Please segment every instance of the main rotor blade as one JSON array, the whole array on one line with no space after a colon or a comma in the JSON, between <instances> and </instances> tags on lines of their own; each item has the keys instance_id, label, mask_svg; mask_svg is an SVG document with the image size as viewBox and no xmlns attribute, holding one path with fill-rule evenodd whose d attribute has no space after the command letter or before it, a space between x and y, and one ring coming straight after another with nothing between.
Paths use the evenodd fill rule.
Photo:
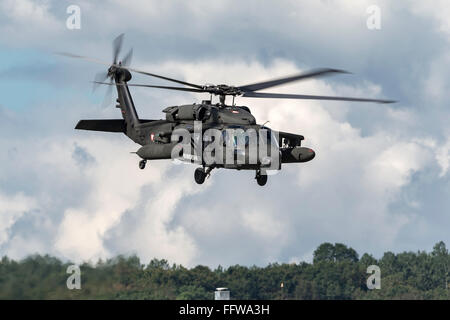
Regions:
<instances>
[{"instance_id":1,"label":"main rotor blade","mask_svg":"<svg viewBox=\"0 0 450 320\"><path fill-rule=\"evenodd\" d=\"M203 89L203 86L198 85L186 82L180 80L174 79L159 75L143 71L133 68L132 68L122 65L113 64L114 67L117 67L126 69L130 71L150 76L177 83L192 87L199 89ZM112 64L105 62L104 62L100 60L84 56L77 55L69 53L63 52L57 52L56 54L72 58L82 59L83 60L109 66Z\"/></svg>"},{"instance_id":2,"label":"main rotor blade","mask_svg":"<svg viewBox=\"0 0 450 320\"><path fill-rule=\"evenodd\" d=\"M394 103L397 101L392 100L370 99L365 98L343 97L322 96L312 95L286 94L274 93L265 93L249 92L245 92L241 97L260 98L268 98L291 99L300 99L321 100L325 100L348 101L370 102L381 103Z\"/></svg>"},{"instance_id":3,"label":"main rotor blade","mask_svg":"<svg viewBox=\"0 0 450 320\"><path fill-rule=\"evenodd\" d=\"M65 52L55 52L55 54L67 57L73 58L80 59L91 62L108 66L112 65L111 64L107 62L102 61L97 59L79 55L69 53Z\"/></svg>"},{"instance_id":4,"label":"main rotor blade","mask_svg":"<svg viewBox=\"0 0 450 320\"><path fill-rule=\"evenodd\" d=\"M117 59L122 47L123 39L124 35L123 33L114 39L113 44L113 64L117 64Z\"/></svg>"},{"instance_id":5,"label":"main rotor blade","mask_svg":"<svg viewBox=\"0 0 450 320\"><path fill-rule=\"evenodd\" d=\"M194 92L201 93L206 92L208 91L198 89L190 88L177 87L165 86L150 85L140 84L128 84L118 83L118 84L102 82L94 81L95 84L114 85L123 85L138 87L145 87L154 88L165 89L183 91Z\"/></svg>"},{"instance_id":6,"label":"main rotor blade","mask_svg":"<svg viewBox=\"0 0 450 320\"><path fill-rule=\"evenodd\" d=\"M173 82L196 88L199 89L203 89L203 86L186 82L180 80L174 79L159 75L147 72L132 68L126 67L129 71L131 71L149 76L150 76Z\"/></svg>"},{"instance_id":7,"label":"main rotor blade","mask_svg":"<svg viewBox=\"0 0 450 320\"><path fill-rule=\"evenodd\" d=\"M272 87L281 85L287 83L306 79L310 78L323 76L328 75L335 73L350 73L343 70L326 68L322 69L316 69L305 73L301 73L296 75L277 79L256 83L237 87L244 92L249 91L256 91Z\"/></svg>"}]
</instances>

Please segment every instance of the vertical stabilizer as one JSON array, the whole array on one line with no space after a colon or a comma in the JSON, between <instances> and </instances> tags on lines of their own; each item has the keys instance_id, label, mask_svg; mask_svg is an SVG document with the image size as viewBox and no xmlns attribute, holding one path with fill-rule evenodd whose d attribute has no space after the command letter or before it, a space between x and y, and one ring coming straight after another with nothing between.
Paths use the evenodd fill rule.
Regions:
<instances>
[{"instance_id":1,"label":"vertical stabilizer","mask_svg":"<svg viewBox=\"0 0 450 320\"><path fill-rule=\"evenodd\" d=\"M123 117L125 121L126 127L126 133L133 141L137 141L137 130L140 124L139 120L127 83L131 79L131 75L129 71L125 69L118 69L116 72L115 79L118 96L117 103L118 101L117 107L120 108Z\"/></svg>"}]
</instances>

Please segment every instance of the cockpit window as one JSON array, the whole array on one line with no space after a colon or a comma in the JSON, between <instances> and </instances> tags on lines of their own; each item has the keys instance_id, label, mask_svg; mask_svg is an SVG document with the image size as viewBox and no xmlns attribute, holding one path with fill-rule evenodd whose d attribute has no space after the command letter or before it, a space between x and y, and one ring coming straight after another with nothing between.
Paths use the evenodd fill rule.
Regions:
<instances>
[{"instance_id":1,"label":"cockpit window","mask_svg":"<svg viewBox=\"0 0 450 320\"><path fill-rule=\"evenodd\" d=\"M263 135L266 140L267 145L273 144L274 146L278 148L278 142L275 135L273 134L271 129L266 127L262 127L263 130L259 131L257 136L251 134L249 130L254 130L249 128L246 132L242 127L236 126L231 126L222 131L222 135L223 141L224 146L231 146L234 148L240 148L249 146L250 141L252 137L256 137L255 142L257 143L259 135Z\"/></svg>"},{"instance_id":2,"label":"cockpit window","mask_svg":"<svg viewBox=\"0 0 450 320\"><path fill-rule=\"evenodd\" d=\"M267 138L267 142L268 144L272 144L277 148L279 147L278 140L277 141L278 135L273 133L275 132L270 129L270 128L263 126L262 125L261 130L264 130L266 133Z\"/></svg>"}]
</instances>

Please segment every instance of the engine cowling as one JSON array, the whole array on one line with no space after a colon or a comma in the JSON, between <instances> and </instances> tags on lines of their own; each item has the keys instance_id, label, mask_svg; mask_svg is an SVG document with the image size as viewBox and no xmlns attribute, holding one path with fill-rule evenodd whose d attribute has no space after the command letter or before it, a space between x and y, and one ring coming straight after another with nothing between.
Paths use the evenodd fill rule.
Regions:
<instances>
[{"instance_id":1,"label":"engine cowling","mask_svg":"<svg viewBox=\"0 0 450 320\"><path fill-rule=\"evenodd\" d=\"M210 113L209 112L209 108L203 105L186 105L182 106L178 106L166 108L163 112L166 112L166 118L171 121L178 120L196 120L201 121L205 120L209 117Z\"/></svg>"}]
</instances>

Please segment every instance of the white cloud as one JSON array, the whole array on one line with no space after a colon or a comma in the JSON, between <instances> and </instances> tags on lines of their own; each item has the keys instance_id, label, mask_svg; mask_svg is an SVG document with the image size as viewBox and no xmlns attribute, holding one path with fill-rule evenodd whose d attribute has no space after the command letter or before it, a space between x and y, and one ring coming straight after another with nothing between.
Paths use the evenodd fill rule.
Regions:
<instances>
[{"instance_id":1,"label":"white cloud","mask_svg":"<svg viewBox=\"0 0 450 320\"><path fill-rule=\"evenodd\" d=\"M99 259L122 253L137 253L143 259L148 261L154 257L168 258L186 265L192 263L196 250L194 242L181 226L170 227L173 213L182 198L203 191L192 182L192 172L183 166L174 168L182 172L174 176L168 176L167 169L172 166L171 161L157 161L149 163L144 171L137 167L138 157L128 152L138 147L112 135L106 137L92 133L86 133L67 138L58 137L35 139L27 150L33 155L34 161L28 164L28 170L43 176L37 178L47 182L39 185L40 189L36 194L36 198L31 199L20 194L9 199L0 197L1 229L2 238L0 244L5 244L4 253L14 258L20 258L33 253L50 253L78 262ZM56 214L62 218L50 217L51 222L31 221L43 233L21 234L10 235L7 231L19 221L23 213L32 209L37 210L37 215L48 215L50 209L60 196L72 192L80 198L73 204L64 204ZM73 154L76 148L80 148L95 160L80 166L79 161ZM129 214L136 214L136 224L127 225L122 219L126 219ZM70 186L80 184L89 192L81 194ZM65 182L62 187L54 184L54 179ZM113 242L116 246L108 248L106 244L107 240ZM15 145L15 141L10 140L8 144ZM153 191L148 193L150 187Z\"/></svg>"},{"instance_id":2,"label":"white cloud","mask_svg":"<svg viewBox=\"0 0 450 320\"><path fill-rule=\"evenodd\" d=\"M287 228L284 225L280 220L278 220L275 213L268 210L264 211L260 210L251 210L251 208L248 208L249 212L243 213L242 217L242 221L243 225L247 227L249 231L254 232L258 237L263 238L275 239L281 242L284 237Z\"/></svg>"},{"instance_id":3,"label":"white cloud","mask_svg":"<svg viewBox=\"0 0 450 320\"><path fill-rule=\"evenodd\" d=\"M450 7L448 1L444 0L436 0L432 2L416 1L412 0L414 1L410 1L410 10L415 14L420 16L431 17L435 23L438 30L442 32L447 34L449 41L450 39L450 22L448 18L450 15Z\"/></svg>"},{"instance_id":4,"label":"white cloud","mask_svg":"<svg viewBox=\"0 0 450 320\"><path fill-rule=\"evenodd\" d=\"M134 252L147 262L156 257L176 261L185 265L192 265L198 250L195 241L182 225L171 225L176 207L183 208L183 200L191 196L197 196L203 190L192 182L192 172L183 167L178 168L181 172L165 177L160 183L156 184L150 189L141 190L140 205L128 211L121 222L115 225L108 235L108 239L112 244L115 253L128 252Z\"/></svg>"},{"instance_id":5,"label":"white cloud","mask_svg":"<svg viewBox=\"0 0 450 320\"><path fill-rule=\"evenodd\" d=\"M246 102L261 123L269 118L273 128L304 134L306 138L305 144L318 152L313 162L302 165L285 165L282 174L269 178L269 185L278 179L284 184L298 176L296 189L286 188L270 197L263 199L256 197L257 190L247 190L243 196L234 197L224 193L228 206L214 206L212 211L194 210L182 222L198 239L215 238L215 243L225 243L236 250L235 244L230 244L228 239L233 239L236 232L247 234L240 240L251 243L253 235L262 243L269 245L268 239L277 239L277 249L261 251L273 257L279 255L285 246L289 246L303 238L304 233L312 237L311 230L340 241L368 245L374 247L380 244L387 247L393 246L401 229L413 219L412 213L408 215L392 212L389 205L397 199L403 187L408 185L413 174L422 170L433 163L434 141L380 131L370 136L362 136L361 131L351 126L346 120L348 107L338 103L327 102L245 99L238 99L238 103ZM163 74L173 74L200 84L204 75L211 75L214 83L234 83L239 79L237 84L246 83L298 72L298 68L290 62L279 60L266 67L258 63L208 61L197 63L170 62L158 66L149 64L146 69L155 70ZM380 88L370 83L363 83L357 87L339 86L334 89L324 80L306 82L276 89L281 92L301 92L332 95L381 96ZM416 119L407 112L383 108L378 111L395 120L399 117L413 126ZM276 213L271 211L270 207L284 198L300 199L298 205L306 210L299 212L293 208L281 206ZM346 111L337 112L332 109L341 107ZM267 262L267 257L259 256L260 261ZM287 229L281 221L288 223L292 227ZM213 179L224 179L223 175L216 178L213 171ZM255 204L260 204L261 210L254 209ZM213 194L212 188L205 195ZM229 179L231 185L237 183ZM195 218L195 223L188 223Z\"/></svg>"},{"instance_id":6,"label":"white cloud","mask_svg":"<svg viewBox=\"0 0 450 320\"><path fill-rule=\"evenodd\" d=\"M6 15L17 21L29 23L35 21L39 23L45 22L49 15L48 11L49 5L48 1L39 1L35 2L28 0L5 0L0 4Z\"/></svg>"},{"instance_id":7,"label":"white cloud","mask_svg":"<svg viewBox=\"0 0 450 320\"><path fill-rule=\"evenodd\" d=\"M442 177L446 175L450 166L450 139L448 139L445 143L437 148L436 153L436 160L440 166L441 168L440 177Z\"/></svg>"},{"instance_id":8,"label":"white cloud","mask_svg":"<svg viewBox=\"0 0 450 320\"><path fill-rule=\"evenodd\" d=\"M28 197L21 193L8 196L0 193L0 246L7 241L9 237L8 234L9 230L14 224L17 221L27 212L32 211L35 207L35 202L32 198Z\"/></svg>"},{"instance_id":9,"label":"white cloud","mask_svg":"<svg viewBox=\"0 0 450 320\"><path fill-rule=\"evenodd\" d=\"M199 263L264 263L280 259L288 252L286 259L305 255L313 249L310 239L321 233L334 240L358 246L360 242L373 247L378 243L392 247L399 232L412 219L408 215L391 213L389 206L403 187L407 185L412 174L425 168L432 159L423 153L424 144L415 137L403 138L382 131L363 138L360 130L351 126L346 120L348 109L341 103L331 107L332 102L245 99L238 99L250 106L259 122L269 119L273 128L295 132L306 135L305 144L316 150L318 156L311 163L296 165L285 165L281 174L270 177L268 186L261 189L248 174L213 171L211 179L201 186L195 184L192 177L194 167L173 165L169 162L150 162L143 172L137 168L137 157L128 152L138 149L123 138L91 133L78 134L70 138L47 138L33 143L35 171L45 170L39 174L48 175L50 171L67 182L66 189L57 192L71 192L71 181L84 184L89 191L76 202L62 207L62 219L53 226L53 252L76 261L96 259L122 253L136 253L145 261L158 257L187 265ZM254 62L213 60L196 63L172 61L159 65L148 65L147 69L200 83L206 75L211 75L210 81L217 83L249 83L301 71L291 62L279 59L267 67ZM355 87L342 85L334 88L325 80L316 80L281 88L279 92L296 92L301 86L302 92L332 95L382 95L379 87L367 82ZM80 148L93 159L83 166L73 154L76 148ZM226 186L235 185L239 193L234 197ZM215 252L212 246L223 243L228 248ZM52 194L44 194L37 201L42 206L42 202ZM184 201L192 201L197 207L184 207ZM341 107L345 111L331 113L328 109ZM203 207L201 199L205 199L210 210ZM49 183L44 192L54 192ZM267 196L260 198L260 192L266 192ZM383 109L379 111L389 113L391 109ZM241 189L246 182L250 187Z\"/></svg>"},{"instance_id":10,"label":"white cloud","mask_svg":"<svg viewBox=\"0 0 450 320\"><path fill-rule=\"evenodd\" d=\"M56 249L64 255L77 260L103 257L108 254L103 245L103 237L108 230L119 222L121 216L125 211L133 208L140 198L140 190L143 186L154 183L160 183L165 170L166 165L162 163L156 163L148 167L144 173L137 168L137 157L124 149L125 145L121 143L109 143L106 138L94 137L86 139L77 139L77 143L96 159L96 163L86 168L83 174L92 191L83 201L78 208L67 208L64 214L64 218L59 228L55 243ZM71 167L69 170L75 171L75 161L69 158L71 149L57 144L57 149L66 151L65 159L56 159L54 165L61 164Z\"/></svg>"},{"instance_id":11,"label":"white cloud","mask_svg":"<svg viewBox=\"0 0 450 320\"><path fill-rule=\"evenodd\" d=\"M52 5L51 1L43 0L32 1L30 0L2 0L0 3L0 15L1 19L0 24L2 27L2 36L0 39L6 42L14 43L23 45L23 42L36 41L38 37L42 41L42 35L46 34L47 36L59 34L64 30L65 17L64 12L61 13L61 24L58 20L50 11Z\"/></svg>"},{"instance_id":12,"label":"white cloud","mask_svg":"<svg viewBox=\"0 0 450 320\"><path fill-rule=\"evenodd\" d=\"M429 61L429 71L423 81L425 88L425 92L432 105L438 102L445 103L450 96L449 76L444 66L448 66L450 63L450 53L448 52L441 56L436 57L435 56L433 60Z\"/></svg>"}]
</instances>

